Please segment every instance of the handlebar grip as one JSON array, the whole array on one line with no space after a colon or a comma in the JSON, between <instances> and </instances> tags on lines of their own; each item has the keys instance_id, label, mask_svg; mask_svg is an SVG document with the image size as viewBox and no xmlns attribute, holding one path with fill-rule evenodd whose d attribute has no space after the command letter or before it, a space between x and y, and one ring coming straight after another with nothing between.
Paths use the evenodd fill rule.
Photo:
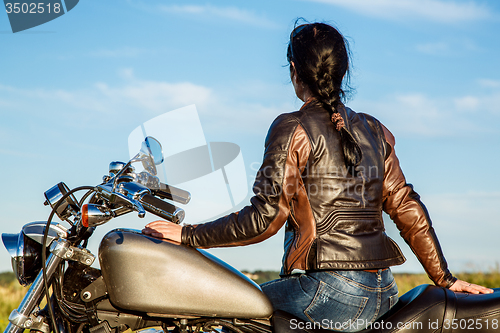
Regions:
<instances>
[{"instance_id":1,"label":"handlebar grip","mask_svg":"<svg viewBox=\"0 0 500 333\"><path fill-rule=\"evenodd\" d=\"M140 200L145 210L160 217L177 224L181 223L184 218L185 214L184 210L173 205L154 196L150 194L144 194Z\"/></svg>"},{"instance_id":2,"label":"handlebar grip","mask_svg":"<svg viewBox=\"0 0 500 333\"><path fill-rule=\"evenodd\" d=\"M155 195L163 199L167 199L184 204L186 204L190 201L191 197L190 193L187 191L177 188L173 186L162 183L160 183L160 188L154 190Z\"/></svg>"}]
</instances>

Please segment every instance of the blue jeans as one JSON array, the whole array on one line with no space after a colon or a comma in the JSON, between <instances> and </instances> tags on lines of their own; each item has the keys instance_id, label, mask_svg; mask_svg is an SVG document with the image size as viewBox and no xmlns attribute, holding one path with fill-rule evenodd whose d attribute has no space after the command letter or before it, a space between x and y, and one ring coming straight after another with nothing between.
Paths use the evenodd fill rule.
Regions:
<instances>
[{"instance_id":1,"label":"blue jeans","mask_svg":"<svg viewBox=\"0 0 500 333\"><path fill-rule=\"evenodd\" d=\"M389 310L398 301L398 290L390 269L376 272L356 271L318 271L301 274L296 274L264 283L260 286L272 303L274 310L283 310L307 322L313 323L315 328L321 327L337 331L348 332L354 332L367 328L370 324Z\"/></svg>"}]
</instances>

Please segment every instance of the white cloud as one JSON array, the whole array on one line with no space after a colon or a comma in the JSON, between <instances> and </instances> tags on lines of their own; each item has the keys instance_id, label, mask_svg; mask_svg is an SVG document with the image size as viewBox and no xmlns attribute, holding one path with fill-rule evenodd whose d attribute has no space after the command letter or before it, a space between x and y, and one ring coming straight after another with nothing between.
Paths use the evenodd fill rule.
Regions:
<instances>
[{"instance_id":1,"label":"white cloud","mask_svg":"<svg viewBox=\"0 0 500 333\"><path fill-rule=\"evenodd\" d=\"M134 72L133 68L122 68L117 71L117 72L120 77L124 79L130 79L128 80L134 79Z\"/></svg>"},{"instance_id":2,"label":"white cloud","mask_svg":"<svg viewBox=\"0 0 500 333\"><path fill-rule=\"evenodd\" d=\"M417 44L415 48L417 51L425 54L437 56L464 55L464 52L477 51L482 50L473 41L465 39L461 39L459 40L449 40L445 42L442 41L438 42L433 42Z\"/></svg>"},{"instance_id":3,"label":"white cloud","mask_svg":"<svg viewBox=\"0 0 500 333\"><path fill-rule=\"evenodd\" d=\"M387 96L383 101L358 101L352 105L356 105L356 111L369 113L380 119L387 127L393 131L398 131L398 135L410 136L414 135L430 137L452 135L456 130L465 126L450 115L452 110L447 109L445 103L433 99L423 94L413 93L415 94L403 94L391 96Z\"/></svg>"},{"instance_id":4,"label":"white cloud","mask_svg":"<svg viewBox=\"0 0 500 333\"><path fill-rule=\"evenodd\" d=\"M240 23L271 28L275 28L276 24L272 21L251 11L246 10L235 7L220 7L209 5L162 5L158 7L161 11L172 14L186 14L200 17L236 21Z\"/></svg>"},{"instance_id":5,"label":"white cloud","mask_svg":"<svg viewBox=\"0 0 500 333\"><path fill-rule=\"evenodd\" d=\"M455 100L455 105L458 110L468 111L469 110L476 110L480 107L481 102L479 98L474 96L463 96L465 97L457 98Z\"/></svg>"},{"instance_id":6,"label":"white cloud","mask_svg":"<svg viewBox=\"0 0 500 333\"><path fill-rule=\"evenodd\" d=\"M80 90L53 89L53 90L39 88L33 89L22 89L6 86L0 86L0 92L10 93L10 97L3 97L13 105L43 105L48 103L55 109L70 106L74 109L83 109L89 112L93 111L105 114L144 112L152 114L191 104L205 104L212 98L213 92L208 88L188 82L173 83L158 81L150 81L133 78L133 71L124 69L120 75L128 80L124 84L114 86L107 83L99 82L92 87ZM24 107L24 112L32 112L34 108Z\"/></svg>"},{"instance_id":7,"label":"white cloud","mask_svg":"<svg viewBox=\"0 0 500 333\"><path fill-rule=\"evenodd\" d=\"M498 246L497 236L500 232L500 222L498 206L500 199L500 192L465 192L460 193L435 194L424 198L441 241L445 245L446 255L450 262L456 261L457 265L463 266L475 263L484 270L500 262L500 255L497 250ZM468 267L459 267L463 270Z\"/></svg>"},{"instance_id":8,"label":"white cloud","mask_svg":"<svg viewBox=\"0 0 500 333\"><path fill-rule=\"evenodd\" d=\"M100 119L102 123L110 122L128 124L138 117L145 120L177 108L192 104L196 104L207 130L217 131L222 127L228 132L264 135L273 119L278 115L301 107L294 104L293 89L288 85L272 85L261 82L248 82L215 90L206 86L188 82L171 82L146 80L135 77L132 69L128 68L120 70L118 75L123 81L117 84L98 82L91 86L81 90L59 89L21 89L0 84L0 104L4 106L2 112L14 112L28 116L50 115L77 126L85 127L95 119ZM460 96L436 97L421 93L409 93L389 95L377 100L365 100L358 98L349 104L356 112L365 112L373 115L379 119L399 137L450 137L461 136L465 133L499 133L500 103L500 81L482 79L477 81L479 86L487 85L492 88L479 93Z\"/></svg>"},{"instance_id":9,"label":"white cloud","mask_svg":"<svg viewBox=\"0 0 500 333\"><path fill-rule=\"evenodd\" d=\"M124 86L117 87L113 87L105 83L97 83L96 87L100 96L119 105L124 104L128 105L128 108L135 108L138 110L145 110L157 113L165 112L172 108L185 105L194 104L205 104L210 100L212 93L210 89L189 82L173 83L154 81L146 81L136 80Z\"/></svg>"},{"instance_id":10,"label":"white cloud","mask_svg":"<svg viewBox=\"0 0 500 333\"><path fill-rule=\"evenodd\" d=\"M433 97L420 93L411 93L386 96L381 100L367 100L357 99L352 103L353 109L359 112L366 112L375 116L385 124L388 128L398 132L398 136L445 137L461 136L465 133L481 133L490 132L499 133L498 125L500 113L500 89L495 89L481 94L452 97Z\"/></svg>"},{"instance_id":11,"label":"white cloud","mask_svg":"<svg viewBox=\"0 0 500 333\"><path fill-rule=\"evenodd\" d=\"M500 232L500 221L498 207L498 203L500 199L500 192L478 192L466 191L461 193L441 193L422 196L422 200L428 210L440 244L451 271L456 273L467 270L486 271L494 267L500 262L500 255L498 251L498 243L497 236ZM385 225L387 232L400 246L408 260L405 265L395 267L396 272L423 272L422 268L408 246L402 240L397 229L386 215Z\"/></svg>"},{"instance_id":12,"label":"white cloud","mask_svg":"<svg viewBox=\"0 0 500 333\"><path fill-rule=\"evenodd\" d=\"M478 82L481 86L489 88L500 88L500 80L486 79L479 79Z\"/></svg>"},{"instance_id":13,"label":"white cloud","mask_svg":"<svg viewBox=\"0 0 500 333\"><path fill-rule=\"evenodd\" d=\"M95 119L100 119L103 124L110 122L128 124L138 117L145 120L177 108L192 104L196 104L207 130L216 130L222 128L229 132L263 135L274 118L281 113L296 109L301 105L294 105L293 92L289 85L271 85L260 82L247 83L215 90L209 87L189 82L172 82L145 80L135 77L132 69L122 69L118 75L124 80L117 84L99 82L87 88L78 90L62 89L20 89L0 84L0 104L4 106L2 112L14 112L28 116L50 115L68 123L73 123L77 126L85 127ZM434 97L420 93L410 93L390 95L378 100L365 100L359 98L348 104L356 111L372 114L379 119L398 136L441 137L461 136L465 133L497 133L500 113L500 90L496 86L500 80L478 80L478 86L487 85L493 88L478 94L470 94L462 96Z\"/></svg>"},{"instance_id":14,"label":"white cloud","mask_svg":"<svg viewBox=\"0 0 500 333\"><path fill-rule=\"evenodd\" d=\"M430 21L446 23L454 23L476 21L490 18L493 15L491 9L472 1L466 2L435 0L308 0L308 1L324 3L342 7L367 16L393 20L422 19Z\"/></svg>"},{"instance_id":15,"label":"white cloud","mask_svg":"<svg viewBox=\"0 0 500 333\"><path fill-rule=\"evenodd\" d=\"M118 76L124 80L119 84L112 84L105 82L98 82L91 86L81 90L59 89L22 89L10 86L0 85L0 104L7 105L2 112L11 112L28 117L39 117L43 115L56 118L60 121L85 128L92 122L97 126L108 124L138 124L141 118L145 120L177 108L192 104L196 104L200 114L206 122L205 126L215 131L225 127L225 131L233 133L256 133L262 134L262 129L266 130L274 118L281 113L290 111L293 107L292 103L276 101L276 96L286 96L285 89L291 91L290 87L269 85L262 82L244 84L215 91L208 87L190 82L172 82L145 80L135 77L133 69L126 68L119 71Z\"/></svg>"},{"instance_id":16,"label":"white cloud","mask_svg":"<svg viewBox=\"0 0 500 333\"><path fill-rule=\"evenodd\" d=\"M416 45L416 50L422 53L428 54L431 55L437 55L448 54L450 51L450 46L448 43L442 42L438 42L434 43L430 43L420 44Z\"/></svg>"}]
</instances>

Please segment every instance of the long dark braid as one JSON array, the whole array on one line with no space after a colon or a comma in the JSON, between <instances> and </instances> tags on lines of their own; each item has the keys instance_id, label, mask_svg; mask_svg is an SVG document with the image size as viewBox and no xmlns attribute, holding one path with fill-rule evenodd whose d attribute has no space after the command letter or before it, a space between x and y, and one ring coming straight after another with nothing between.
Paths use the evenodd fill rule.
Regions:
<instances>
[{"instance_id":1,"label":"long dark braid","mask_svg":"<svg viewBox=\"0 0 500 333\"><path fill-rule=\"evenodd\" d=\"M345 165L351 174L356 174L355 168L359 165L362 158L362 153L358 144L348 129L338 109L344 107L342 101L346 94L342 86L345 77L349 76L349 57L346 39L334 28L324 23L315 23L302 25L295 28L291 35L287 53L288 61L292 63L298 77L310 90L315 97L318 103L330 113L332 121L339 132L343 149Z\"/></svg>"}]
</instances>

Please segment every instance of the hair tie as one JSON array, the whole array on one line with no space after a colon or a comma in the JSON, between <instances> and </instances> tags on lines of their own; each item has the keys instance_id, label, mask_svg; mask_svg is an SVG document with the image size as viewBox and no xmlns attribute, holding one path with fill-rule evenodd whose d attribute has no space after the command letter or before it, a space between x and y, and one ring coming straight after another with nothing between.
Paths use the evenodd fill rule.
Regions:
<instances>
[{"instance_id":1,"label":"hair tie","mask_svg":"<svg viewBox=\"0 0 500 333\"><path fill-rule=\"evenodd\" d=\"M332 123L336 124L336 128L340 133L340 131L344 126L345 128L345 123L341 115L337 112L335 113L333 113L331 119Z\"/></svg>"}]
</instances>

